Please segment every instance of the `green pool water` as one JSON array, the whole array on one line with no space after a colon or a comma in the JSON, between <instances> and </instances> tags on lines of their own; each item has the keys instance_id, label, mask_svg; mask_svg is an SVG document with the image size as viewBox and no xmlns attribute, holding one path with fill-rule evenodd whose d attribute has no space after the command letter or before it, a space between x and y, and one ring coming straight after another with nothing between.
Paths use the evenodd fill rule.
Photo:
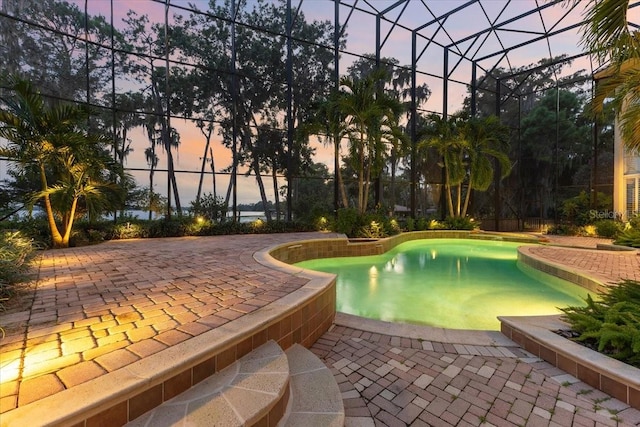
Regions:
<instances>
[{"instance_id":1,"label":"green pool water","mask_svg":"<svg viewBox=\"0 0 640 427\"><path fill-rule=\"evenodd\" d=\"M584 288L541 272L517 262L517 247L523 243L463 239L428 239L406 242L381 256L346 257L309 260L295 264L304 268L337 274L337 311L387 321L421 324L454 329L499 330L498 316L543 315L560 313L558 307L583 306L587 292Z\"/></svg>"}]
</instances>

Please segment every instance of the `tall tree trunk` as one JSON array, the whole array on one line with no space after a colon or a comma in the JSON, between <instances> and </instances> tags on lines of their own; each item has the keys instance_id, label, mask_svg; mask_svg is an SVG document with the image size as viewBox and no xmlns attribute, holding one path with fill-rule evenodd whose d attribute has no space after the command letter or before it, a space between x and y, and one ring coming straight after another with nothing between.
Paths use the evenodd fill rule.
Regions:
<instances>
[{"instance_id":1,"label":"tall tree trunk","mask_svg":"<svg viewBox=\"0 0 640 427\"><path fill-rule=\"evenodd\" d=\"M340 191L340 195L342 199L342 204L344 208L348 208L348 198L347 198L345 185L342 174L341 168L338 166L337 170L335 171L335 175L334 179L337 179L339 191ZM337 163L339 166L340 146L340 138L338 133L334 137L334 158L338 159Z\"/></svg>"},{"instance_id":2,"label":"tall tree trunk","mask_svg":"<svg viewBox=\"0 0 640 427\"><path fill-rule=\"evenodd\" d=\"M390 189L389 187L390 193L390 203L392 212L395 212L395 206L396 202L395 193L395 189L396 167L396 156L395 149L392 149L391 160L391 176Z\"/></svg>"},{"instance_id":3,"label":"tall tree trunk","mask_svg":"<svg viewBox=\"0 0 640 427\"><path fill-rule=\"evenodd\" d=\"M174 200L176 205L176 209L179 215L181 215L181 206L175 174L173 156L171 146L171 130L168 128L162 108L160 96L157 88L155 79L152 78L152 92L155 103L155 112L159 118L161 126L161 132L164 148L167 154L168 173L170 182L174 195Z\"/></svg>"},{"instance_id":4,"label":"tall tree trunk","mask_svg":"<svg viewBox=\"0 0 640 427\"><path fill-rule=\"evenodd\" d=\"M371 155L369 155L366 160L365 173L365 178L363 196L363 209L361 215L365 213L367 209L369 193L370 189L371 178L372 160Z\"/></svg>"},{"instance_id":5,"label":"tall tree trunk","mask_svg":"<svg viewBox=\"0 0 640 427\"><path fill-rule=\"evenodd\" d=\"M232 165L226 192L224 202L225 205L229 207L234 184L234 181L237 174L237 155L233 154L233 149L232 151ZM235 206L236 204L234 199L234 204L232 207L232 221L236 222L235 213L236 215ZM229 212L230 211L226 211L224 217L226 219Z\"/></svg>"},{"instance_id":6,"label":"tall tree trunk","mask_svg":"<svg viewBox=\"0 0 640 427\"><path fill-rule=\"evenodd\" d=\"M272 168L273 189L274 193L275 203L276 216L276 220L280 220L280 202L278 190L278 185L275 164L274 164ZM291 182L289 182L289 185L291 185Z\"/></svg>"},{"instance_id":7,"label":"tall tree trunk","mask_svg":"<svg viewBox=\"0 0 640 427\"><path fill-rule=\"evenodd\" d=\"M69 245L64 246L63 238L58 229L52 207L50 199L48 194L45 194L44 199L45 206L45 210L47 215L47 220L52 236L52 246L55 248L61 248L66 247ZM48 185L45 172L44 165L40 164L40 175L42 190L45 191L48 189Z\"/></svg>"},{"instance_id":8,"label":"tall tree trunk","mask_svg":"<svg viewBox=\"0 0 640 427\"><path fill-rule=\"evenodd\" d=\"M446 194L445 194L447 202L449 212L449 216L453 217L454 215L453 204L452 199L451 188L448 163L446 160L446 156L444 156L445 176L445 188Z\"/></svg>"},{"instance_id":9,"label":"tall tree trunk","mask_svg":"<svg viewBox=\"0 0 640 427\"><path fill-rule=\"evenodd\" d=\"M212 131L211 127L206 134L202 128L201 131L206 138L206 142L203 154L200 173L199 180L198 188L196 198L196 203L199 203L203 184L205 167L208 153L210 146L210 140ZM212 160L213 162L213 157Z\"/></svg>"},{"instance_id":10,"label":"tall tree trunk","mask_svg":"<svg viewBox=\"0 0 640 427\"><path fill-rule=\"evenodd\" d=\"M171 148L171 137L168 132L168 137L166 141L166 146L168 161L168 171L174 195L174 198L178 215L182 215L181 206L177 183L174 166L173 156ZM166 122L165 125L166 129Z\"/></svg>"},{"instance_id":11,"label":"tall tree trunk","mask_svg":"<svg viewBox=\"0 0 640 427\"><path fill-rule=\"evenodd\" d=\"M340 190L340 194L342 199L343 207L348 208L348 199L346 191L346 187L342 173L342 172L339 168L338 171L338 183Z\"/></svg>"},{"instance_id":12,"label":"tall tree trunk","mask_svg":"<svg viewBox=\"0 0 640 427\"><path fill-rule=\"evenodd\" d=\"M152 147L151 145L152 154L151 158L152 158L150 167L149 172L149 204L148 208L149 210L148 215L148 219L152 221L152 208L154 193L154 180L155 158L156 160L155 151L155 141L152 140Z\"/></svg>"},{"instance_id":13,"label":"tall tree trunk","mask_svg":"<svg viewBox=\"0 0 640 427\"><path fill-rule=\"evenodd\" d=\"M217 199L216 178L213 151L211 147L209 149L210 153L210 157L211 161L210 162L210 166L212 174L212 188L214 200Z\"/></svg>"},{"instance_id":14,"label":"tall tree trunk","mask_svg":"<svg viewBox=\"0 0 640 427\"><path fill-rule=\"evenodd\" d=\"M363 201L364 199L364 162L365 164L364 155L364 137L361 132L359 152L358 189L358 204L357 209L360 214L364 213Z\"/></svg>"},{"instance_id":15,"label":"tall tree trunk","mask_svg":"<svg viewBox=\"0 0 640 427\"><path fill-rule=\"evenodd\" d=\"M126 145L127 133L127 127L123 123L122 134L122 143L121 152L119 157L120 167L120 183L124 182L124 163L125 153L128 148ZM125 210L124 205L120 212L121 217L124 217ZM116 213L114 210L114 220L118 220L115 215Z\"/></svg>"},{"instance_id":16,"label":"tall tree trunk","mask_svg":"<svg viewBox=\"0 0 640 427\"><path fill-rule=\"evenodd\" d=\"M462 216L465 217L467 213L468 208L472 189L472 182L470 178L468 185L466 196L465 195L465 200L462 212Z\"/></svg>"},{"instance_id":17,"label":"tall tree trunk","mask_svg":"<svg viewBox=\"0 0 640 427\"><path fill-rule=\"evenodd\" d=\"M254 171L258 185L261 197L263 204L265 216L268 222L272 220L270 212L268 208L268 200L266 194L264 185L257 160L255 158L252 162L252 167Z\"/></svg>"},{"instance_id":18,"label":"tall tree trunk","mask_svg":"<svg viewBox=\"0 0 640 427\"><path fill-rule=\"evenodd\" d=\"M64 236L62 238L62 242L64 247L68 247L73 224L76 210L77 208L78 197L76 195L73 199L67 222Z\"/></svg>"},{"instance_id":19,"label":"tall tree trunk","mask_svg":"<svg viewBox=\"0 0 640 427\"><path fill-rule=\"evenodd\" d=\"M232 166L232 170L229 179L229 185L228 183L225 199L225 205L229 206L230 201L233 188L233 178L236 174L236 170L237 170L235 163ZM225 219L226 217L226 212L225 214ZM235 218L232 219L235 221Z\"/></svg>"}]
</instances>

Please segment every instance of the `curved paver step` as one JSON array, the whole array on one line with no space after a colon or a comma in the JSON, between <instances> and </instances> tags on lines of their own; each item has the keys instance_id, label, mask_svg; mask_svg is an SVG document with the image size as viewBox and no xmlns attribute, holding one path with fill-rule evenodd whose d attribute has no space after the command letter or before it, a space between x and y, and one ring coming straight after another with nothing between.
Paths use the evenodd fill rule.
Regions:
<instances>
[{"instance_id":1,"label":"curved paver step","mask_svg":"<svg viewBox=\"0 0 640 427\"><path fill-rule=\"evenodd\" d=\"M299 344L295 344L286 351L290 373L290 398L286 413L283 419L277 426L282 427L344 427L345 419L344 407L341 393L333 375L323 362L309 350Z\"/></svg>"},{"instance_id":2,"label":"curved paver step","mask_svg":"<svg viewBox=\"0 0 640 427\"><path fill-rule=\"evenodd\" d=\"M125 425L131 427L158 427L173 426L179 423L193 427L202 426L222 426L226 427L262 425L274 426L282 418L288 400L289 380L289 367L285 353L274 341L269 341L224 369L177 396Z\"/></svg>"}]
</instances>

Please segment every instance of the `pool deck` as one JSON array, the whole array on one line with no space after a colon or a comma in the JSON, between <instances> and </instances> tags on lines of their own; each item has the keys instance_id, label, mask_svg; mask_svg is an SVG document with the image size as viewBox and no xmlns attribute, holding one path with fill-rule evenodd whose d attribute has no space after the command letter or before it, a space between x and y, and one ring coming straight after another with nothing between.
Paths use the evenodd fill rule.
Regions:
<instances>
[{"instance_id":1,"label":"pool deck","mask_svg":"<svg viewBox=\"0 0 640 427\"><path fill-rule=\"evenodd\" d=\"M93 246L44 252L39 261L38 278L0 318L5 335L0 342L0 424L3 413L86 382L209 331L262 308L306 284L302 278L259 264L252 255L267 247L292 241L337 236L325 233L297 233L291 234L245 235L116 241ZM640 425L640 412L606 395L527 353L499 333L434 331L425 338L412 336L405 326L371 322L338 313L334 327L317 341L311 349L331 368L343 394L347 426L404 425L465 426L569 425L586 426ZM536 257L577 270L609 283L625 278L640 280L640 256L635 252L595 251L596 243L611 243L602 239L549 236L550 244L530 250Z\"/></svg>"}]
</instances>

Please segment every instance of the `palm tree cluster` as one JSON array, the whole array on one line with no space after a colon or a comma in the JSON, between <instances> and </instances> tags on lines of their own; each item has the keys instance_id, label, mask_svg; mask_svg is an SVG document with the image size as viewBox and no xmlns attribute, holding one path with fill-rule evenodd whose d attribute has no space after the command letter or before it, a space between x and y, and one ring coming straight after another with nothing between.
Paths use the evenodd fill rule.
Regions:
<instances>
[{"instance_id":1,"label":"palm tree cluster","mask_svg":"<svg viewBox=\"0 0 640 427\"><path fill-rule=\"evenodd\" d=\"M79 215L92 214L119 206L124 198L122 187L114 185L109 175L118 171L118 166L107 153L107 142L102 135L89 132L86 125L89 112L81 105L64 103L47 103L28 81L13 76L8 82L0 98L3 107L0 111L0 137L7 140L7 144L0 147L0 155L10 159L19 174L37 177L40 188L32 193L30 204L43 200L54 248L68 247L74 221Z\"/></svg>"},{"instance_id":2,"label":"palm tree cluster","mask_svg":"<svg viewBox=\"0 0 640 427\"><path fill-rule=\"evenodd\" d=\"M411 141L400 125L401 114L406 110L401 102L384 89L389 80L384 69L377 69L360 76L345 76L340 81L340 90L335 93L321 106L319 116L326 126L325 130L334 144L334 156L340 158L340 142L345 136L349 143L346 159L349 167L357 174L357 197L354 206L359 214L363 215L369 208L369 197L371 185L382 171L384 165L394 161L392 156L408 152ZM511 172L511 162L509 158L509 130L495 115L484 118L469 118L461 113L448 119L432 114L420 120L421 141L416 142L421 163L426 163L426 157L436 157L441 160L437 163L443 169L444 183L448 215L452 217L463 217L467 215L470 206L472 190L486 191L494 180L494 172L499 169L500 179L505 177ZM350 207L341 168L337 167L336 173L343 207Z\"/></svg>"},{"instance_id":3,"label":"palm tree cluster","mask_svg":"<svg viewBox=\"0 0 640 427\"><path fill-rule=\"evenodd\" d=\"M437 115L432 115L428 118L427 125L423 131L423 137L418 147L421 152L425 153L429 149L435 150L441 158L440 165L443 169L446 203L448 215L452 217L465 217L468 212L471 195L473 190L486 191L492 183L497 169L501 179L508 176L512 167L508 154L509 129L500 123L499 119L495 116L489 116L485 118L466 118L460 115L445 119Z\"/></svg>"},{"instance_id":4,"label":"palm tree cluster","mask_svg":"<svg viewBox=\"0 0 640 427\"><path fill-rule=\"evenodd\" d=\"M348 137L350 166L357 172L357 186L358 190L356 206L358 213L364 214L367 209L372 178L377 176L381 171L391 146L396 146L402 138L398 123L403 107L400 102L381 89L385 79L385 73L381 70L377 70L362 78L344 77L340 80L341 89L338 93L330 102L329 110L338 113L330 119L338 120L329 126L338 129L335 139L337 146L344 135ZM344 206L348 206L346 199L343 180L341 180Z\"/></svg>"}]
</instances>

